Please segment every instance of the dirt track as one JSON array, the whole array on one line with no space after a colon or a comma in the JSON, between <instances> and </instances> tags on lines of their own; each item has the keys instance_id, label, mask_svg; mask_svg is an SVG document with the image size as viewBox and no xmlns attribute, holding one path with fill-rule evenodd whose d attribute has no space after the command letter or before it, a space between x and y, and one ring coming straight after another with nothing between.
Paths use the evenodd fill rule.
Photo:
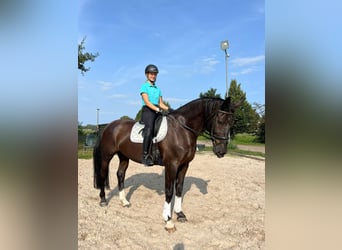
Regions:
<instances>
[{"instance_id":1,"label":"dirt track","mask_svg":"<svg viewBox=\"0 0 342 250\"><path fill-rule=\"evenodd\" d=\"M265 146L261 146L245 145L237 145L238 148L243 150L252 151L265 153Z\"/></svg>"},{"instance_id":2,"label":"dirt track","mask_svg":"<svg viewBox=\"0 0 342 250\"><path fill-rule=\"evenodd\" d=\"M195 159L191 162L184 185L183 211L189 220L184 223L177 222L173 216L177 231L169 235L164 229L164 223L162 219L162 212L164 201L164 174L163 167L155 166L148 168L136 163L131 162L126 174L125 190L127 197L131 204L130 208L122 207L119 201L116 176L118 158L116 157L111 161L110 174L111 190L107 190L106 194L109 199L109 205L105 207L99 207L99 191L93 188L92 160L79 160L78 199L79 226L78 233L79 249L265 249L265 233L264 228L265 206L265 162L237 156L229 156L219 159L210 152L197 153Z\"/></svg>"}]
</instances>

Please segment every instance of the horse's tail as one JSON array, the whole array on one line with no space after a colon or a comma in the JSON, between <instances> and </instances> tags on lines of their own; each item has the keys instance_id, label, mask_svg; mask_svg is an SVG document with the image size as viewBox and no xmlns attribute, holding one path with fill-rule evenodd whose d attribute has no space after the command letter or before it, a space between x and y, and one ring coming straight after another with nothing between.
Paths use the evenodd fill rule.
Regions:
<instances>
[{"instance_id":1,"label":"horse's tail","mask_svg":"<svg viewBox=\"0 0 342 250\"><path fill-rule=\"evenodd\" d=\"M99 137L96 144L93 149L93 161L94 173L93 180L94 188L99 189L100 189L103 184L108 190L110 188L109 185L109 166L106 172L105 170L106 175L105 178L104 183L103 183L103 179L101 176L102 156L101 149L101 143L100 145L101 138Z\"/></svg>"}]
</instances>

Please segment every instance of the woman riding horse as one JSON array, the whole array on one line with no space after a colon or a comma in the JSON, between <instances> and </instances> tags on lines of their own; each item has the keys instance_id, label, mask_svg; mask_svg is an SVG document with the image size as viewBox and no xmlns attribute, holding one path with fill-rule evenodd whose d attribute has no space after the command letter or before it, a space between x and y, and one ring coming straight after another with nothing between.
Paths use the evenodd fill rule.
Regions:
<instances>
[{"instance_id":1,"label":"woman riding horse","mask_svg":"<svg viewBox=\"0 0 342 250\"><path fill-rule=\"evenodd\" d=\"M154 124L158 113L162 110L166 110L170 109L164 104L161 91L156 84L157 75L159 71L155 65L151 64L146 66L145 70L145 74L147 79L140 89L140 93L142 98L142 116L141 120L145 125L143 133L143 154L142 161L145 166L152 166L154 163L151 154L152 136L153 138Z\"/></svg>"},{"instance_id":2,"label":"woman riding horse","mask_svg":"<svg viewBox=\"0 0 342 250\"><path fill-rule=\"evenodd\" d=\"M183 106L172 112L167 116L168 130L165 138L157 144L165 169L165 201L162 215L166 223L165 228L170 232L174 231L175 227L171 219L171 202L175 187L175 196L174 211L177 216L177 220L183 222L187 220L182 208L182 196L184 180L189 164L193 159L195 155L197 138L200 134L206 133L208 137L212 140L213 150L217 157L221 158L226 154L227 148L229 131L233 124L234 119L233 116L235 109L242 103L231 103L231 98L229 97L224 100L219 98L199 98ZM95 187L100 189L101 206L107 205L104 188L109 187L108 176L108 172L109 164L113 156L117 154L120 162L117 174L119 194L119 198L123 206L131 205L126 198L124 190L124 185L125 175L128 165L130 159L141 164L142 160L141 157L143 150L141 143L133 143L130 139L130 133L135 122L134 120L120 119L113 122L107 125L98 141L93 153L94 167L94 183Z\"/></svg>"}]
</instances>

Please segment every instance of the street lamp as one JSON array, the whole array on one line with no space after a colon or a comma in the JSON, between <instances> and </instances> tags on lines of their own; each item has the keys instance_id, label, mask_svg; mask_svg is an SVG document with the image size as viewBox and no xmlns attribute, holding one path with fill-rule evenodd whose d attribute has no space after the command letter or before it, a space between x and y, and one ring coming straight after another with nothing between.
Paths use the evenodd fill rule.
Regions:
<instances>
[{"instance_id":1,"label":"street lamp","mask_svg":"<svg viewBox=\"0 0 342 250\"><path fill-rule=\"evenodd\" d=\"M101 109L97 108L97 131L99 131L99 110Z\"/></svg>"},{"instance_id":2,"label":"street lamp","mask_svg":"<svg viewBox=\"0 0 342 250\"><path fill-rule=\"evenodd\" d=\"M224 50L225 54L226 71L226 97L228 97L228 62L229 54L227 52L228 47L229 49L229 44L228 40L226 40L221 42L221 49Z\"/></svg>"}]
</instances>

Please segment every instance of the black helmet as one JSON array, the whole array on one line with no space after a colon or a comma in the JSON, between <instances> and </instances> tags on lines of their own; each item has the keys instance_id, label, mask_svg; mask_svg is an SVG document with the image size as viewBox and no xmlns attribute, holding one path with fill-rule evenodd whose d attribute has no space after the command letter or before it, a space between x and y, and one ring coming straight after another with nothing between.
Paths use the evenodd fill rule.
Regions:
<instances>
[{"instance_id":1,"label":"black helmet","mask_svg":"<svg viewBox=\"0 0 342 250\"><path fill-rule=\"evenodd\" d=\"M159 72L158 68L154 65L152 64L150 64L146 66L145 70L145 74L148 73L159 73Z\"/></svg>"}]
</instances>

